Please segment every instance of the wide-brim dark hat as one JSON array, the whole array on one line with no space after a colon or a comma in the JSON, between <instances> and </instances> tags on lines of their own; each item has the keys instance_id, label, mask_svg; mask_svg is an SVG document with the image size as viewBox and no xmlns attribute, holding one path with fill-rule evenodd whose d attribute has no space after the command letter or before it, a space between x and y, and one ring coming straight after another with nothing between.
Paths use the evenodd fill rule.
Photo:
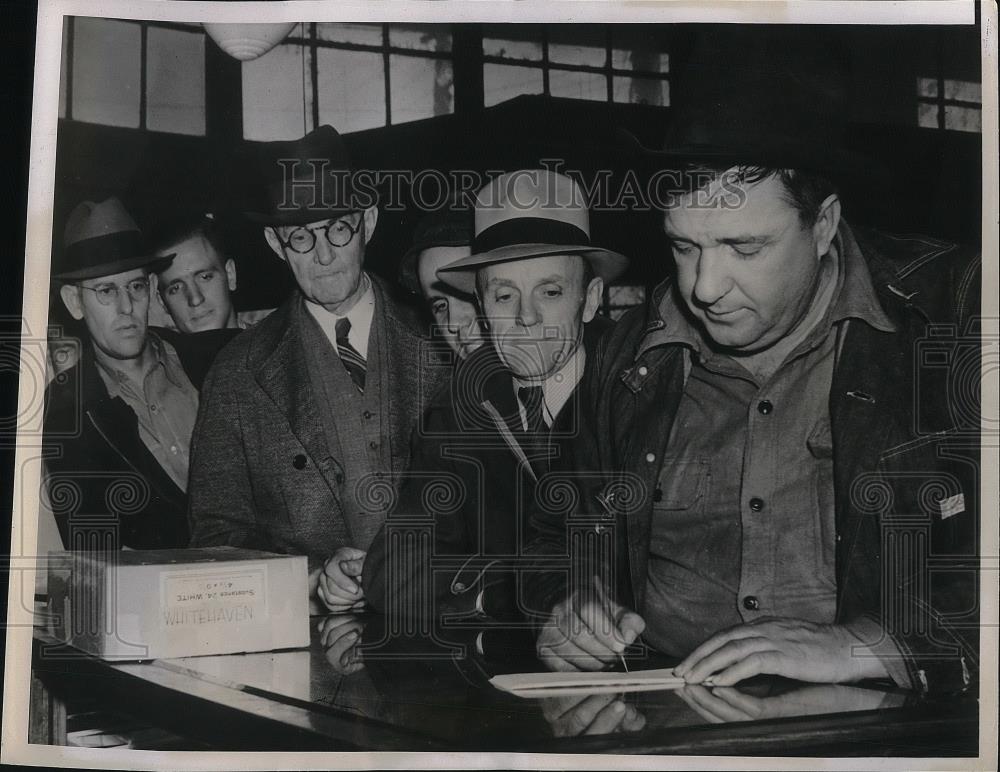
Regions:
<instances>
[{"instance_id":1,"label":"wide-brim dark hat","mask_svg":"<svg viewBox=\"0 0 1000 772\"><path fill-rule=\"evenodd\" d=\"M174 254L158 255L153 253L136 224L117 198L111 197L102 202L85 201L77 205L70 214L64 230L63 251L58 272L51 275L53 280L65 283L103 277L145 267L153 271L163 270L173 259Z\"/></svg>"},{"instance_id":2,"label":"wide-brim dark hat","mask_svg":"<svg viewBox=\"0 0 1000 772\"><path fill-rule=\"evenodd\" d=\"M476 273L487 265L558 255L578 255L589 263L595 275L609 283L622 274L628 266L628 258L619 253L591 244L588 209L582 190L570 177L547 170L533 169L516 171L499 176L478 192L474 213L474 236L471 255L444 266L436 273L443 282L469 295L475 294Z\"/></svg>"},{"instance_id":3,"label":"wide-brim dark hat","mask_svg":"<svg viewBox=\"0 0 1000 772\"><path fill-rule=\"evenodd\" d=\"M376 203L371 195L362 195L355 189L350 158L342 137L332 126L324 125L296 140L263 143L259 150L258 165L265 204L265 211L243 213L252 222L271 226L300 225L341 216L350 212L366 209Z\"/></svg>"},{"instance_id":4,"label":"wide-brim dark hat","mask_svg":"<svg viewBox=\"0 0 1000 772\"><path fill-rule=\"evenodd\" d=\"M457 247L471 245L473 238L473 216L471 208L454 206L428 213L418 223L414 232L412 244L401 260L398 275L398 279L401 285L417 294L421 293L417 263L420 253L427 249L437 247Z\"/></svg>"},{"instance_id":5,"label":"wide-brim dark hat","mask_svg":"<svg viewBox=\"0 0 1000 772\"><path fill-rule=\"evenodd\" d=\"M743 165L796 169L816 173L835 181L849 182L868 177L884 178L886 172L882 164L850 148L846 140L850 123L850 71L843 56L823 32L782 27L723 27L705 31L695 43L690 58L677 79L667 132L661 148L648 148L627 132L620 132L627 142L653 161L673 167L704 163L712 166Z\"/></svg>"}]
</instances>

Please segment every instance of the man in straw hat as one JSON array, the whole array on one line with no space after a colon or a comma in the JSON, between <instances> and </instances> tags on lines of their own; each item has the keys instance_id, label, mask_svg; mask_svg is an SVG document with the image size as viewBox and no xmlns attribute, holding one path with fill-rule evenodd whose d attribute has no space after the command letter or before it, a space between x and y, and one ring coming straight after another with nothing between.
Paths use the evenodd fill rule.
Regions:
<instances>
[{"instance_id":1,"label":"man in straw hat","mask_svg":"<svg viewBox=\"0 0 1000 772\"><path fill-rule=\"evenodd\" d=\"M477 298L492 344L479 349L456 369L450 385L431 406L413 465L382 537L374 542L366 571L372 603L396 613L436 616L445 611L479 613L502 619L523 616L517 576L529 530L526 516L540 480L561 453L561 445L575 440L581 409L575 389L591 361L588 351L610 323L595 320L605 283L614 280L628 266L625 256L590 244L589 213L581 191L571 178L545 170L522 170L498 177L478 193L474 211L475 234L470 254L438 270L438 278L456 291ZM410 529L414 517L421 518L434 532L433 553L408 558L395 554L394 519ZM434 568L435 586L425 586L427 561ZM396 571L402 563L413 568L413 575Z\"/></svg>"},{"instance_id":2,"label":"man in straw hat","mask_svg":"<svg viewBox=\"0 0 1000 772\"><path fill-rule=\"evenodd\" d=\"M237 338L221 355L206 384L205 402L196 431L191 478L192 543L198 545L238 545L309 556L311 598L331 610L344 611L365 605L361 568L370 541L382 523L391 492L409 461L409 439L420 413L447 373L422 354L427 341L420 333L416 314L393 299L388 285L363 270L366 249L377 224L378 208L352 187L351 167L343 140L333 127L322 126L296 141L266 143L262 152L267 209L247 216L263 226L264 237L275 254L288 264L297 285L290 298L270 316Z\"/></svg>"},{"instance_id":3,"label":"man in straw hat","mask_svg":"<svg viewBox=\"0 0 1000 772\"><path fill-rule=\"evenodd\" d=\"M726 30L704 38L682 80L666 146L652 157L682 183L662 217L676 272L601 342L601 366L587 385L597 397L588 442L573 446L578 459L598 458L608 486L578 498L606 518L607 558L585 566L573 586L553 572L533 583L535 605L552 611L537 638L537 654L552 669L598 669L615 663L635 640L681 660L676 670L688 683L727 686L761 672L826 683L887 677L918 690L964 689L976 679L976 573L961 567L977 550L978 389L948 388L949 379L979 381L978 340L970 341L979 300L979 255L932 239L886 237L851 227L843 216L837 182L867 174L867 166L844 147L846 89L834 59L816 41L785 30ZM539 510L537 550L552 555L580 550L567 540L566 511ZM929 560L955 569L930 577ZM964 351L972 364L960 373Z\"/></svg>"},{"instance_id":4,"label":"man in straw hat","mask_svg":"<svg viewBox=\"0 0 1000 772\"><path fill-rule=\"evenodd\" d=\"M47 458L49 497L64 544L70 549L125 547L146 549L187 546L188 538L186 511L190 443L198 407L198 389L217 351L234 334L228 330L189 336L147 328L151 272L170 262L172 255L156 256L145 245L139 229L116 197L99 203L84 201L72 211L65 226L63 262L54 277L62 300L72 317L84 323L88 336L78 363L58 376L48 389L45 442L57 451Z\"/></svg>"}]
</instances>

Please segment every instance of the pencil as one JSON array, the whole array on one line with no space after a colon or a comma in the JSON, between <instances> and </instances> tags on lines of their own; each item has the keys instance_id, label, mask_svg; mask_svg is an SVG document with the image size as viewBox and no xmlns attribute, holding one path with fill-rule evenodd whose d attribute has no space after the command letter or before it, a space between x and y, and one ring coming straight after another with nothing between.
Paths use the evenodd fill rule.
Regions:
<instances>
[{"instance_id":1,"label":"pencil","mask_svg":"<svg viewBox=\"0 0 1000 772\"><path fill-rule=\"evenodd\" d=\"M610 604L606 595L596 574L593 578L593 583L599 599L603 606L607 616L613 620L617 627L617 621L611 611ZM624 656L624 652L619 652L619 658L622 666L625 672L630 672Z\"/></svg>"}]
</instances>

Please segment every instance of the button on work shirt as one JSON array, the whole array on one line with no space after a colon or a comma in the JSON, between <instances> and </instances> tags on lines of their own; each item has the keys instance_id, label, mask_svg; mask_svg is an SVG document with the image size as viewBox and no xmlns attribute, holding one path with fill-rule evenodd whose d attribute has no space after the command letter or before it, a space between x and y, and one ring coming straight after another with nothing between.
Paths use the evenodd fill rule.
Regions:
<instances>
[{"instance_id":1,"label":"button on work shirt","mask_svg":"<svg viewBox=\"0 0 1000 772\"><path fill-rule=\"evenodd\" d=\"M681 343L690 349L690 368L659 476L659 501L654 504L646 604L647 640L658 649L682 657L718 630L767 616L786 616L822 623L833 623L836 610L835 549L835 511L829 397L839 335L846 320L856 319L882 330L894 329L877 302L865 261L852 237L837 238L826 256L813 304L796 333L800 338L774 372L758 379L735 357L713 350L672 294L665 296L661 312L668 325L644 344Z\"/></svg>"},{"instance_id":2,"label":"button on work shirt","mask_svg":"<svg viewBox=\"0 0 1000 772\"><path fill-rule=\"evenodd\" d=\"M98 370L107 388L109 396L121 398L136 413L140 439L161 466L182 491L186 491L189 462L190 444L198 409L198 393L187 376L173 347L153 333L149 333L149 343L155 355L154 363L144 376L142 384L137 384L123 372L98 359Z\"/></svg>"}]
</instances>

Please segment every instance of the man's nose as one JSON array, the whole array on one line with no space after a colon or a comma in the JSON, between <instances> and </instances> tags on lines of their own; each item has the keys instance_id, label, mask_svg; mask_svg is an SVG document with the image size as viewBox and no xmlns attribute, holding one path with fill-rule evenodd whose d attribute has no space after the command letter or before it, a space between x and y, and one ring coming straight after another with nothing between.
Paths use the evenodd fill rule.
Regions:
<instances>
[{"instance_id":1,"label":"man's nose","mask_svg":"<svg viewBox=\"0 0 1000 772\"><path fill-rule=\"evenodd\" d=\"M320 265L327 266L333 263L336 257L335 253L335 249L322 234L316 234L316 241L313 252L313 259Z\"/></svg>"},{"instance_id":2,"label":"man's nose","mask_svg":"<svg viewBox=\"0 0 1000 772\"><path fill-rule=\"evenodd\" d=\"M522 296L519 306L517 319L520 324L525 327L531 327L539 322L539 317L538 310L534 301L530 295Z\"/></svg>"},{"instance_id":3,"label":"man's nose","mask_svg":"<svg viewBox=\"0 0 1000 772\"><path fill-rule=\"evenodd\" d=\"M446 327L451 334L463 334L467 337L468 335L467 331L475 317L473 313L460 309L456 309L450 306L446 318Z\"/></svg>"},{"instance_id":4,"label":"man's nose","mask_svg":"<svg viewBox=\"0 0 1000 772\"><path fill-rule=\"evenodd\" d=\"M727 294L731 286L731 280L728 274L724 257L718 249L707 248L702 250L697 262L696 270L697 274L693 289L694 300L701 306L710 307Z\"/></svg>"},{"instance_id":5,"label":"man's nose","mask_svg":"<svg viewBox=\"0 0 1000 772\"><path fill-rule=\"evenodd\" d=\"M131 314L134 306L134 302L127 288L120 287L119 286L117 296L118 313L126 315Z\"/></svg>"},{"instance_id":6,"label":"man's nose","mask_svg":"<svg viewBox=\"0 0 1000 772\"><path fill-rule=\"evenodd\" d=\"M196 283L186 286L187 301L189 306L194 307L201 305L204 301L204 295Z\"/></svg>"}]
</instances>

